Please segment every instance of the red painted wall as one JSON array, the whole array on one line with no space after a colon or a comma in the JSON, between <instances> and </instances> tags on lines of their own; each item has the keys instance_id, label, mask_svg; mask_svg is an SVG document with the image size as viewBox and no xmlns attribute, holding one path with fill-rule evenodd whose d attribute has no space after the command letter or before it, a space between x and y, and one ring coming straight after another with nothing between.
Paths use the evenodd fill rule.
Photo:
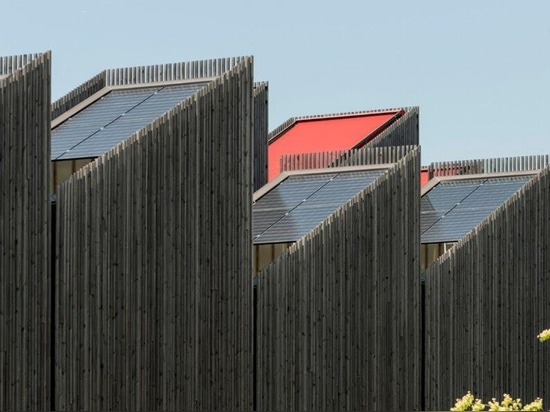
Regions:
<instances>
[{"instance_id":1,"label":"red painted wall","mask_svg":"<svg viewBox=\"0 0 550 412\"><path fill-rule=\"evenodd\" d=\"M376 134L389 125L401 112L394 111L342 117L300 120L290 128L277 137L271 140L268 147L268 179L271 180L280 173L280 156L284 154L291 154L346 150L362 146L377 135Z\"/></svg>"}]
</instances>

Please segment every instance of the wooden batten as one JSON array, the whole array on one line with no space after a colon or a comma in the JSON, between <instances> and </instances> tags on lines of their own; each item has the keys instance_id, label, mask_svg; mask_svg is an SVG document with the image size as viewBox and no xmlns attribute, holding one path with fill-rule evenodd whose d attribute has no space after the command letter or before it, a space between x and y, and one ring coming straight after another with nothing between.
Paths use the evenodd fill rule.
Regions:
<instances>
[{"instance_id":1,"label":"wooden batten","mask_svg":"<svg viewBox=\"0 0 550 412\"><path fill-rule=\"evenodd\" d=\"M50 215L49 191L50 185L50 119L51 55L47 53L0 58L0 97L0 333L0 410L49 410L51 406L50 345L50 291L51 287L50 268L50 239L49 235Z\"/></svg>"}]
</instances>

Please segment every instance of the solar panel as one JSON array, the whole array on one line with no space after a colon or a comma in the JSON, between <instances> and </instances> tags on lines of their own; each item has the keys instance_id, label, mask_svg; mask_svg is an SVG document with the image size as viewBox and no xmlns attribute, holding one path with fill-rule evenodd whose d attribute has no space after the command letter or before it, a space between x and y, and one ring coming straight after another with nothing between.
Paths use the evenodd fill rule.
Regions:
<instances>
[{"instance_id":1,"label":"solar panel","mask_svg":"<svg viewBox=\"0 0 550 412\"><path fill-rule=\"evenodd\" d=\"M258 200L253 206L253 230L254 244L292 242L297 240L313 229L343 204L372 183L385 169L374 170L290 176L284 181Z\"/></svg>"},{"instance_id":2,"label":"solar panel","mask_svg":"<svg viewBox=\"0 0 550 412\"><path fill-rule=\"evenodd\" d=\"M522 176L479 179L468 179L457 181L443 181L436 186L423 197L421 203L421 243L441 243L458 241L478 225L531 179L533 175Z\"/></svg>"},{"instance_id":3,"label":"solar panel","mask_svg":"<svg viewBox=\"0 0 550 412\"><path fill-rule=\"evenodd\" d=\"M57 127L52 132L52 160L59 160L96 157L103 154L192 95L205 86L207 82L160 87L120 90L114 90L109 93Z\"/></svg>"}]
</instances>

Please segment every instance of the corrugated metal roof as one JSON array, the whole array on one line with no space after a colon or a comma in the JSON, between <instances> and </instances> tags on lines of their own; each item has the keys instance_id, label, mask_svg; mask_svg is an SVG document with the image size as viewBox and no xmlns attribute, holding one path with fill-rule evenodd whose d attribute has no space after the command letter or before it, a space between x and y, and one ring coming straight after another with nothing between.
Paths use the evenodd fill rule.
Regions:
<instances>
[{"instance_id":1,"label":"corrugated metal roof","mask_svg":"<svg viewBox=\"0 0 550 412\"><path fill-rule=\"evenodd\" d=\"M253 234L254 244L279 243L296 241L314 228L346 202L369 185L387 169L385 168L372 170L348 171L335 172L309 175L291 175L260 198L253 204Z\"/></svg>"},{"instance_id":2,"label":"corrugated metal roof","mask_svg":"<svg viewBox=\"0 0 550 412\"><path fill-rule=\"evenodd\" d=\"M526 175L522 176L510 176L442 181L424 195L421 200L421 243L440 243L457 241L461 239L528 182L534 175Z\"/></svg>"},{"instance_id":3,"label":"corrugated metal roof","mask_svg":"<svg viewBox=\"0 0 550 412\"><path fill-rule=\"evenodd\" d=\"M188 84L115 90L110 92L52 130L52 143L51 160L61 160L98 157L165 113L207 85L208 81Z\"/></svg>"}]
</instances>

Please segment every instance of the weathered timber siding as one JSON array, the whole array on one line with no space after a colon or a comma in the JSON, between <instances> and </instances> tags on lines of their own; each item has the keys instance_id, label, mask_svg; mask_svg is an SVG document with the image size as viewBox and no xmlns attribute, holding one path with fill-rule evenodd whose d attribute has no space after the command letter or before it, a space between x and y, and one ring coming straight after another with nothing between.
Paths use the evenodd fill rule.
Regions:
<instances>
[{"instance_id":1,"label":"weathered timber siding","mask_svg":"<svg viewBox=\"0 0 550 412\"><path fill-rule=\"evenodd\" d=\"M246 58L230 71L155 122L75 174L59 187L57 224L58 256L56 287L56 404L60 410L250 410L252 406L251 301L252 242L251 235L253 107L252 58Z\"/></svg>"},{"instance_id":2,"label":"weathered timber siding","mask_svg":"<svg viewBox=\"0 0 550 412\"><path fill-rule=\"evenodd\" d=\"M52 103L52 112L51 117L54 119L73 107L85 100L106 86L106 72L104 71L100 73L76 88L64 96Z\"/></svg>"},{"instance_id":3,"label":"weathered timber siding","mask_svg":"<svg viewBox=\"0 0 550 412\"><path fill-rule=\"evenodd\" d=\"M331 167L356 166L387 163L395 163L405 156L414 146L384 146L371 148L367 147L345 151L321 152L316 153L294 154L282 155L280 163L281 171L304 170L315 169Z\"/></svg>"},{"instance_id":4,"label":"weathered timber siding","mask_svg":"<svg viewBox=\"0 0 550 412\"><path fill-rule=\"evenodd\" d=\"M370 147L366 147L356 150L350 151L334 161L329 167L355 166L368 165L390 163L396 163L408 154L412 150L417 146L410 145L408 146L390 146Z\"/></svg>"},{"instance_id":5,"label":"weathered timber siding","mask_svg":"<svg viewBox=\"0 0 550 412\"><path fill-rule=\"evenodd\" d=\"M254 146L253 151L254 157L253 184L254 192L267 183L268 179L267 165L268 143L268 82L259 82L254 84Z\"/></svg>"},{"instance_id":6,"label":"weathered timber siding","mask_svg":"<svg viewBox=\"0 0 550 412\"><path fill-rule=\"evenodd\" d=\"M50 408L49 364L50 354L50 276L49 221L50 206L48 198L49 184L50 134L50 52L44 54L7 57L0 57L0 76L7 76L0 78L0 410L46 410Z\"/></svg>"},{"instance_id":7,"label":"weathered timber siding","mask_svg":"<svg viewBox=\"0 0 550 412\"><path fill-rule=\"evenodd\" d=\"M502 173L520 171L525 171L542 169L550 164L550 155L533 155L531 156L523 156L503 158L480 159L457 161L435 162L431 163L428 168L429 177L430 179L437 176L449 176L470 174L491 173Z\"/></svg>"},{"instance_id":8,"label":"weathered timber siding","mask_svg":"<svg viewBox=\"0 0 550 412\"><path fill-rule=\"evenodd\" d=\"M420 241L419 186L420 152L416 148L378 179L291 247L258 275L257 298L257 388L258 410L411 410L420 408L420 300L419 253Z\"/></svg>"},{"instance_id":9,"label":"weathered timber siding","mask_svg":"<svg viewBox=\"0 0 550 412\"><path fill-rule=\"evenodd\" d=\"M336 159L347 156L353 152L357 152L357 148L352 150L344 151L337 151L317 152L309 153L285 154L280 156L280 172L298 170L322 169L327 167Z\"/></svg>"},{"instance_id":10,"label":"weathered timber siding","mask_svg":"<svg viewBox=\"0 0 550 412\"><path fill-rule=\"evenodd\" d=\"M419 107L411 107L406 109L405 107L406 113L383 131L371 141L366 144L366 147L372 148L377 147L396 146L419 145Z\"/></svg>"},{"instance_id":11,"label":"weathered timber siding","mask_svg":"<svg viewBox=\"0 0 550 412\"><path fill-rule=\"evenodd\" d=\"M550 348L536 339L537 334L550 325L550 170L546 168L447 253L426 270L426 316L425 320L426 362L426 377L425 406L427 410L445 410L454 404L455 399L470 391L485 400L508 393L528 403L539 395L546 403L550 396Z\"/></svg>"},{"instance_id":12,"label":"weathered timber siding","mask_svg":"<svg viewBox=\"0 0 550 412\"><path fill-rule=\"evenodd\" d=\"M248 57L231 57L178 63L174 63L132 67L106 70L106 86L113 86L132 85L141 84L185 80L197 80L218 77L234 68L235 66L248 59Z\"/></svg>"}]
</instances>

